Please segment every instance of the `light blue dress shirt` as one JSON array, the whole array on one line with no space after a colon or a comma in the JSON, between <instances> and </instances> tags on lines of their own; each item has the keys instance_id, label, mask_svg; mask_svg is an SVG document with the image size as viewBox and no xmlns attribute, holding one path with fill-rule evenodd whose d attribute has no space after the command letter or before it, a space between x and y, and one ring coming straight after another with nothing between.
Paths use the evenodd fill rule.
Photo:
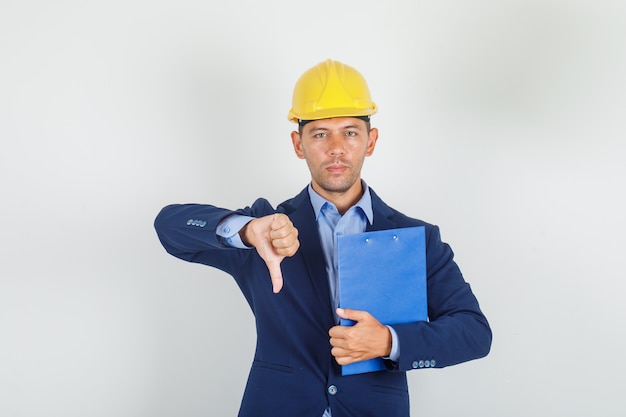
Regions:
<instances>
[{"instance_id":1,"label":"light blue dress shirt","mask_svg":"<svg viewBox=\"0 0 626 417\"><path fill-rule=\"evenodd\" d=\"M342 216L334 205L326 200L313 190L313 188L309 185L308 191L315 215L323 251L326 263L326 269L330 287L332 306L335 308L339 307L339 292L337 272L338 268L337 249L337 236L351 234L361 233L365 231L367 223L373 223L373 214L369 189L366 187L361 199L346 212ZM335 323L339 322L338 316L335 313Z\"/></svg>"},{"instance_id":2,"label":"light blue dress shirt","mask_svg":"<svg viewBox=\"0 0 626 417\"><path fill-rule=\"evenodd\" d=\"M308 190L315 215L321 243L326 263L326 268L331 294L331 300L335 322L340 322L334 310L339 306L339 288L337 284L337 235L361 233L366 230L367 223L372 224L373 220L373 214L370 191L366 183L362 181L364 191L361 199L342 216L334 205L322 197L309 185ZM243 248L248 248L239 237L239 230L254 218L240 215L234 215L225 219L218 227L216 233L224 239L225 243L232 247ZM388 358L395 361L399 358L400 352L396 332L392 327L387 326L390 330L392 338L392 350ZM331 410L327 409L322 417L331 417Z\"/></svg>"}]
</instances>

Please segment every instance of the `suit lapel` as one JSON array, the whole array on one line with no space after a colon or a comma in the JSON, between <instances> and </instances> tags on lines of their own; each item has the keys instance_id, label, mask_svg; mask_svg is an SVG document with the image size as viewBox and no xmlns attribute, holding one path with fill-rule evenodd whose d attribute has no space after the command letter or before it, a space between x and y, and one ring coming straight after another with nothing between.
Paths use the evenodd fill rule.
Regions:
<instances>
[{"instance_id":1,"label":"suit lapel","mask_svg":"<svg viewBox=\"0 0 626 417\"><path fill-rule=\"evenodd\" d=\"M393 213L389 206L386 205L370 187L370 192L372 199L373 223L366 226L366 231L370 231L385 230L392 229L397 227L397 223L389 219Z\"/></svg>"},{"instance_id":2,"label":"suit lapel","mask_svg":"<svg viewBox=\"0 0 626 417\"><path fill-rule=\"evenodd\" d=\"M299 253L303 256L312 286L315 291L315 295L320 305L327 305L330 307L330 293L325 260L315 219L315 215L309 199L307 187L302 192L289 202L283 205L283 207L298 230L298 235L300 243ZM327 308L328 313L332 314L331 308Z\"/></svg>"}]
</instances>

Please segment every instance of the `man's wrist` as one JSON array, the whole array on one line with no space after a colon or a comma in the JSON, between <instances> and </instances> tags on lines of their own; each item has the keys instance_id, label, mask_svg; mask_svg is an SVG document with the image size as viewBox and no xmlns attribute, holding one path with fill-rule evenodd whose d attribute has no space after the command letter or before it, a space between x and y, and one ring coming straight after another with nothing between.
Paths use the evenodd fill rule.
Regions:
<instances>
[{"instance_id":1,"label":"man's wrist","mask_svg":"<svg viewBox=\"0 0 626 417\"><path fill-rule=\"evenodd\" d=\"M216 233L227 246L243 249L248 249L252 247L243 241L240 232L253 218L252 217L236 214L234 214L221 221L216 230Z\"/></svg>"},{"instance_id":2,"label":"man's wrist","mask_svg":"<svg viewBox=\"0 0 626 417\"><path fill-rule=\"evenodd\" d=\"M397 362L400 356L400 348L397 334L391 326L387 325L387 327L391 336L391 348L388 356L385 356L382 358L391 360Z\"/></svg>"},{"instance_id":3,"label":"man's wrist","mask_svg":"<svg viewBox=\"0 0 626 417\"><path fill-rule=\"evenodd\" d=\"M247 234L249 227L248 227L252 221L253 220L249 220L248 222L244 224L242 228L239 230L238 235L241 239L242 243L248 247L253 247L254 245L250 243L250 240Z\"/></svg>"}]
</instances>

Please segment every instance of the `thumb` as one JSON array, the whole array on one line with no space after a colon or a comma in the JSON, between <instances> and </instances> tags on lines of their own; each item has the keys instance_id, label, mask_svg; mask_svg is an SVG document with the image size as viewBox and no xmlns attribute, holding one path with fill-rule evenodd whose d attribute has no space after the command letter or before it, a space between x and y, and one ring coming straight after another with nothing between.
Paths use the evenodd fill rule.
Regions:
<instances>
[{"instance_id":1,"label":"thumb","mask_svg":"<svg viewBox=\"0 0 626 417\"><path fill-rule=\"evenodd\" d=\"M283 286L283 280L282 273L280 265L280 261L268 260L266 262L270 275L272 283L273 288L273 292L276 293L280 292Z\"/></svg>"},{"instance_id":2,"label":"thumb","mask_svg":"<svg viewBox=\"0 0 626 417\"><path fill-rule=\"evenodd\" d=\"M369 315L366 311L343 308L336 308L337 315L341 318L348 319L357 322L365 320Z\"/></svg>"}]
</instances>

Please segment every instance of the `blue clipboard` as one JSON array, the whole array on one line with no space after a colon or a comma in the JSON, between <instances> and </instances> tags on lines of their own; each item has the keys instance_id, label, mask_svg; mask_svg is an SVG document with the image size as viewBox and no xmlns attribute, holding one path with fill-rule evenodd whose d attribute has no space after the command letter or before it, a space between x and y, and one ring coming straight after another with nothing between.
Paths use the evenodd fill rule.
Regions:
<instances>
[{"instance_id":1,"label":"blue clipboard","mask_svg":"<svg viewBox=\"0 0 626 417\"><path fill-rule=\"evenodd\" d=\"M339 297L339 307L367 311L383 324L388 325L428 320L426 274L425 231L424 226L376 231L347 235L337 236ZM387 369L381 357L364 361L342 366L342 375L350 375ZM353 321L341 319L341 325L354 325Z\"/></svg>"}]
</instances>

